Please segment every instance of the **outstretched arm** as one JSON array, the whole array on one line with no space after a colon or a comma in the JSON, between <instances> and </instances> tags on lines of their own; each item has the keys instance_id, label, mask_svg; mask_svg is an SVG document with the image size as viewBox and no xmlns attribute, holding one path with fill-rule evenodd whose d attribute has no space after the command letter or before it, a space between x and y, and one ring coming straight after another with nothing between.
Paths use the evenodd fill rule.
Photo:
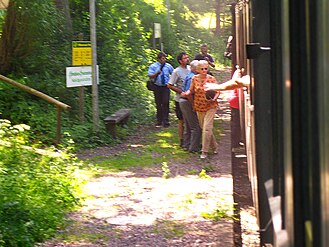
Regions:
<instances>
[{"instance_id":1,"label":"outstretched arm","mask_svg":"<svg viewBox=\"0 0 329 247\"><path fill-rule=\"evenodd\" d=\"M206 83L204 86L204 90L207 91L211 90L220 91L231 90L244 87L249 85L250 83L250 77L251 76L247 75L240 78L232 79L228 81L221 84Z\"/></svg>"}]
</instances>

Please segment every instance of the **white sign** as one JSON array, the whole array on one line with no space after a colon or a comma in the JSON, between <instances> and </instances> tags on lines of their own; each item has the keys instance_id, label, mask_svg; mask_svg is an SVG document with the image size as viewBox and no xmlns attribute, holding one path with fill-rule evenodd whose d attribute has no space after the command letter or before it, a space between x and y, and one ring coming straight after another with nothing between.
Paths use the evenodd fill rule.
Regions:
<instances>
[{"instance_id":1,"label":"white sign","mask_svg":"<svg viewBox=\"0 0 329 247\"><path fill-rule=\"evenodd\" d=\"M161 24L159 23L154 23L154 38L161 38Z\"/></svg>"},{"instance_id":2,"label":"white sign","mask_svg":"<svg viewBox=\"0 0 329 247\"><path fill-rule=\"evenodd\" d=\"M66 86L69 87L89 86L93 85L92 84L92 67L90 66L82 66L80 67L66 67ZM97 85L99 80L98 75L98 65L97 67Z\"/></svg>"}]
</instances>

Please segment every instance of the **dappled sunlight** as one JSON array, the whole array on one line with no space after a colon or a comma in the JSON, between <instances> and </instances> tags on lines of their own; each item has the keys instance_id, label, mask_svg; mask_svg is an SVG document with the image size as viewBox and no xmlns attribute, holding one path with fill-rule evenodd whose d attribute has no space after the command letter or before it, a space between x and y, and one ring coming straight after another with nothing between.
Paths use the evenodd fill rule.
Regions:
<instances>
[{"instance_id":1,"label":"dappled sunlight","mask_svg":"<svg viewBox=\"0 0 329 247\"><path fill-rule=\"evenodd\" d=\"M259 228L257 223L257 219L255 215L255 208L253 207L248 207L246 208L242 208L240 212L241 224L242 228L241 230L242 234L242 238L246 243L251 244L256 244L253 246L257 246L259 243L259 235L254 233L259 233ZM246 227L244 226L248 226L248 228Z\"/></svg>"},{"instance_id":2,"label":"dappled sunlight","mask_svg":"<svg viewBox=\"0 0 329 247\"><path fill-rule=\"evenodd\" d=\"M197 26L203 28L207 29L211 29L216 27L216 17L212 14L214 13L208 13L206 14L202 16L201 15L198 23Z\"/></svg>"},{"instance_id":3,"label":"dappled sunlight","mask_svg":"<svg viewBox=\"0 0 329 247\"><path fill-rule=\"evenodd\" d=\"M169 219L175 221L187 222L208 221L200 215L204 212L212 212L219 207L226 207L228 214L233 215L232 177L228 175L220 177L208 179L201 179L197 175L183 176L167 179L156 177L141 178L139 177L130 177L127 171L118 176L110 176L98 178L94 181L87 184L86 189L91 198L85 202L85 206L81 209L81 213L91 213L93 217L104 220L108 223L116 225L139 225L150 226L160 219ZM219 205L224 203L225 201L225 205ZM222 185L220 188L218 184Z\"/></svg>"},{"instance_id":4,"label":"dappled sunlight","mask_svg":"<svg viewBox=\"0 0 329 247\"><path fill-rule=\"evenodd\" d=\"M172 138L173 137L173 133L169 132L161 132L156 135L160 137Z\"/></svg>"},{"instance_id":5,"label":"dappled sunlight","mask_svg":"<svg viewBox=\"0 0 329 247\"><path fill-rule=\"evenodd\" d=\"M162 140L158 140L157 143L157 144L161 145L158 147L165 148L172 148L173 145L164 140L160 139Z\"/></svg>"}]
</instances>

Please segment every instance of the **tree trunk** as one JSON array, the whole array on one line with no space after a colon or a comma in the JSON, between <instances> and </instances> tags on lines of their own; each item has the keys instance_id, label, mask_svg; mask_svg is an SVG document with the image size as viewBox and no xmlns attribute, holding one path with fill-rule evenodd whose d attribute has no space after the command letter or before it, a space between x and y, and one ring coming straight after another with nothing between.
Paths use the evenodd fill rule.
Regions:
<instances>
[{"instance_id":1,"label":"tree trunk","mask_svg":"<svg viewBox=\"0 0 329 247\"><path fill-rule=\"evenodd\" d=\"M64 17L65 17L66 25L66 29L67 33L69 33L71 37L73 32L71 14L70 16L69 0L54 0L55 6L62 12Z\"/></svg>"},{"instance_id":2,"label":"tree trunk","mask_svg":"<svg viewBox=\"0 0 329 247\"><path fill-rule=\"evenodd\" d=\"M221 0L216 0L215 8L216 16L216 25L215 34L218 35L220 34L220 32L221 26L220 28L221 22L220 18L221 8Z\"/></svg>"},{"instance_id":3,"label":"tree trunk","mask_svg":"<svg viewBox=\"0 0 329 247\"><path fill-rule=\"evenodd\" d=\"M12 63L13 54L15 54L15 51L19 50L20 46L22 45L20 41L16 39L17 40L13 39L16 37L17 24L16 19L16 13L13 2L9 1L7 12L0 41L0 74L5 74L9 72L11 67Z\"/></svg>"}]
</instances>

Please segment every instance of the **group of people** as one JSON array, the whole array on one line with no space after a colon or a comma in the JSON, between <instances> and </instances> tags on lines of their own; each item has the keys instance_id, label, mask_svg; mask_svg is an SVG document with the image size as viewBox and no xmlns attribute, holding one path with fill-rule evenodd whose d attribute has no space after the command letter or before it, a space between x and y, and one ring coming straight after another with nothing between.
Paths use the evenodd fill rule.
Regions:
<instances>
[{"instance_id":1,"label":"group of people","mask_svg":"<svg viewBox=\"0 0 329 247\"><path fill-rule=\"evenodd\" d=\"M175 100L175 112L178 119L178 133L180 140L180 146L184 149L192 153L201 151L200 159L205 159L210 152L217 153L217 143L213 131L213 124L218 105L218 98L221 90L232 90L243 86L244 81L235 76L230 80L222 84L218 84L217 80L209 71L209 67L215 67L214 60L208 52L208 46L204 44L200 46L200 54L197 54L194 59L190 63L188 54L184 52L179 53L177 57L178 67L174 69L169 63L166 63L166 54L162 52L158 53L158 61L149 67L148 72L149 77L155 79L155 86L154 94L157 113L156 114L156 126L160 126L169 127L169 108L170 90L176 91Z\"/></svg>"}]
</instances>

